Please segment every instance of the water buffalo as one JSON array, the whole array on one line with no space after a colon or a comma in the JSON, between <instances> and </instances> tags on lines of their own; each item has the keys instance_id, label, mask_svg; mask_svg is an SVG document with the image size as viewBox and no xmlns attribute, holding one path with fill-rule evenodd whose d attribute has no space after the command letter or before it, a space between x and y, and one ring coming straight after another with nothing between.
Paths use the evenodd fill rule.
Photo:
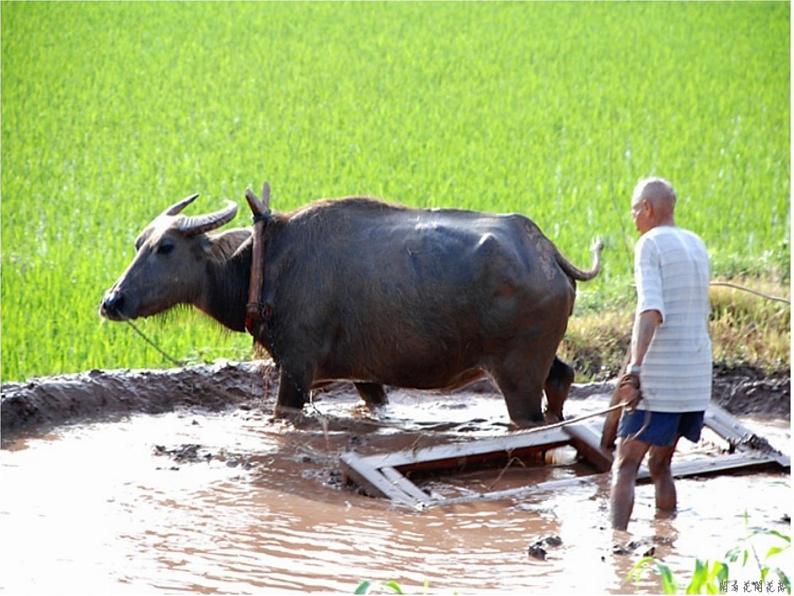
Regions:
<instances>
[{"instance_id":1,"label":"water buffalo","mask_svg":"<svg viewBox=\"0 0 794 596\"><path fill-rule=\"evenodd\" d=\"M594 248L594 267L588 272L572 266L532 221L520 214L494 215L455 209L417 209L388 204L368 197L318 201L290 213L273 214L266 228L265 279L261 299L266 306L264 319L254 333L281 369L276 416L303 407L312 388L337 379L352 380L367 405L385 403L384 385L423 389L455 388L488 374L503 393L511 420L520 427L543 422L542 395L546 388L548 416L561 419L563 402L573 378L573 370L555 356L574 304L576 280L590 280L598 273L600 244ZM244 331L252 243L250 228L212 232L235 217L235 203L213 214L187 218L180 212L199 195L192 195L165 210L137 236L135 259L104 297L99 314L113 321L153 315L179 304L191 304L234 331Z\"/></svg>"}]
</instances>

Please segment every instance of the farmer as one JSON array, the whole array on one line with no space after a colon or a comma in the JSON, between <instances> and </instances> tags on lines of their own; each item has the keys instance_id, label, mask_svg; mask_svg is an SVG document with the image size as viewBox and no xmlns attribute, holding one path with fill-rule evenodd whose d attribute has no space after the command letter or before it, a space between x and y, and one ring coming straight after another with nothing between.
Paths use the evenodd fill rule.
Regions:
<instances>
[{"instance_id":1,"label":"farmer","mask_svg":"<svg viewBox=\"0 0 794 596\"><path fill-rule=\"evenodd\" d=\"M617 457L614 462L610 505L612 528L626 530L634 503L634 487L638 469L645 455L649 453L648 466L655 488L655 500L658 511L673 511L676 507L676 493L671 470L671 461L677 442L682 436L693 442L699 440L711 391L712 366L711 345L707 327L709 312L709 258L704 244L698 236L674 225L676 194L669 182L660 178L641 179L633 191L631 213L640 238L635 245L634 269L638 298L632 334L629 365L618 383L619 402L631 402L634 407L624 411L618 431Z\"/></svg>"}]
</instances>

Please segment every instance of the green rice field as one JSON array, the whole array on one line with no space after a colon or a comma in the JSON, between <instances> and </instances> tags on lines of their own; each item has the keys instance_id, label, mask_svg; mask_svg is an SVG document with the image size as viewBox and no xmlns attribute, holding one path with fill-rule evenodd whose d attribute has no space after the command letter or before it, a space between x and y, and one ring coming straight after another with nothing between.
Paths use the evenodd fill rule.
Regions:
<instances>
[{"instance_id":1,"label":"green rice field","mask_svg":"<svg viewBox=\"0 0 794 596\"><path fill-rule=\"evenodd\" d=\"M2 380L99 368L168 366L167 362L123 324L102 322L96 312L101 298L133 257L135 235L163 208L194 191L203 195L189 213L218 209L227 197L241 203L237 226L250 222L242 192L269 179L275 210L289 210L317 198L366 194L409 205L524 213L534 220L576 265L590 266L589 246L597 234L605 238L604 273L596 281L579 285L579 313L632 302L631 250L636 234L628 211L631 191L638 178L653 174L669 177L679 191L678 223L699 233L711 250L715 276L759 274L787 279L789 268L790 44L788 3L46 3L2 2ZM141 327L171 354L185 360L244 357L250 353L250 337L225 332L201 315L188 310L142 322Z\"/></svg>"}]
</instances>

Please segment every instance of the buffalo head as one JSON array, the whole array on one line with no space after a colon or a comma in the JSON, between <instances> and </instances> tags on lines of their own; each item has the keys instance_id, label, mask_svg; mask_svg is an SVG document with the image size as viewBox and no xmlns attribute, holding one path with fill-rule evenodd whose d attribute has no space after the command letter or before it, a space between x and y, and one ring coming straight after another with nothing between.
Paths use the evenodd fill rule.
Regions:
<instances>
[{"instance_id":1,"label":"buffalo head","mask_svg":"<svg viewBox=\"0 0 794 596\"><path fill-rule=\"evenodd\" d=\"M193 217L180 215L181 211L199 196L195 194L182 200L165 210L144 229L135 241L137 253L131 264L105 295L99 310L101 316L111 320L120 321L153 315L164 311L178 304L196 304L200 302L206 285L206 262L218 245L206 233L227 223L235 217L238 206L230 201L225 208L214 213Z\"/></svg>"}]
</instances>

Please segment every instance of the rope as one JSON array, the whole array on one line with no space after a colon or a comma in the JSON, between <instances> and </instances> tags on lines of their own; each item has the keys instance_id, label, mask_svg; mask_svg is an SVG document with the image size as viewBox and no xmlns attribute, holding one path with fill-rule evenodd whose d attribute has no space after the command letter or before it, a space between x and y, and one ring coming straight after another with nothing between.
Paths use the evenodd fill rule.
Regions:
<instances>
[{"instance_id":1,"label":"rope","mask_svg":"<svg viewBox=\"0 0 794 596\"><path fill-rule=\"evenodd\" d=\"M180 367L186 364L184 361L180 361L172 357L164 351L154 342L150 339L139 329L135 326L131 320L125 318L125 322L129 324L132 328L140 337L161 354L165 358L176 366Z\"/></svg>"},{"instance_id":2,"label":"rope","mask_svg":"<svg viewBox=\"0 0 794 596\"><path fill-rule=\"evenodd\" d=\"M790 305L790 300L782 297L774 296L733 283L722 281L713 281L709 283L712 286L719 286L728 287L739 290L765 298L774 301L782 302Z\"/></svg>"},{"instance_id":3,"label":"rope","mask_svg":"<svg viewBox=\"0 0 794 596\"><path fill-rule=\"evenodd\" d=\"M620 403L595 412L572 419L548 425L533 428L514 433L514 435L519 435L530 434L563 427L580 422L581 421L608 413L614 410L628 406L628 402L622 402Z\"/></svg>"},{"instance_id":4,"label":"rope","mask_svg":"<svg viewBox=\"0 0 794 596\"><path fill-rule=\"evenodd\" d=\"M650 423L651 417L651 410L645 410L644 420L643 424L640 429L627 438L630 440L638 439L637 438L646 431Z\"/></svg>"},{"instance_id":5,"label":"rope","mask_svg":"<svg viewBox=\"0 0 794 596\"><path fill-rule=\"evenodd\" d=\"M622 402L594 412L572 419L550 424L517 431L511 434L511 436L532 434L563 427L577 423L587 419L599 416L624 407L628 406L628 402ZM327 432L327 426L332 417L320 411L311 399L309 403L314 413L320 420L325 432ZM377 428L394 428L387 423L374 420L368 420L367 423ZM637 434L643 432L647 426L648 421L647 419L644 425ZM426 428L422 430L433 430Z\"/></svg>"}]
</instances>

